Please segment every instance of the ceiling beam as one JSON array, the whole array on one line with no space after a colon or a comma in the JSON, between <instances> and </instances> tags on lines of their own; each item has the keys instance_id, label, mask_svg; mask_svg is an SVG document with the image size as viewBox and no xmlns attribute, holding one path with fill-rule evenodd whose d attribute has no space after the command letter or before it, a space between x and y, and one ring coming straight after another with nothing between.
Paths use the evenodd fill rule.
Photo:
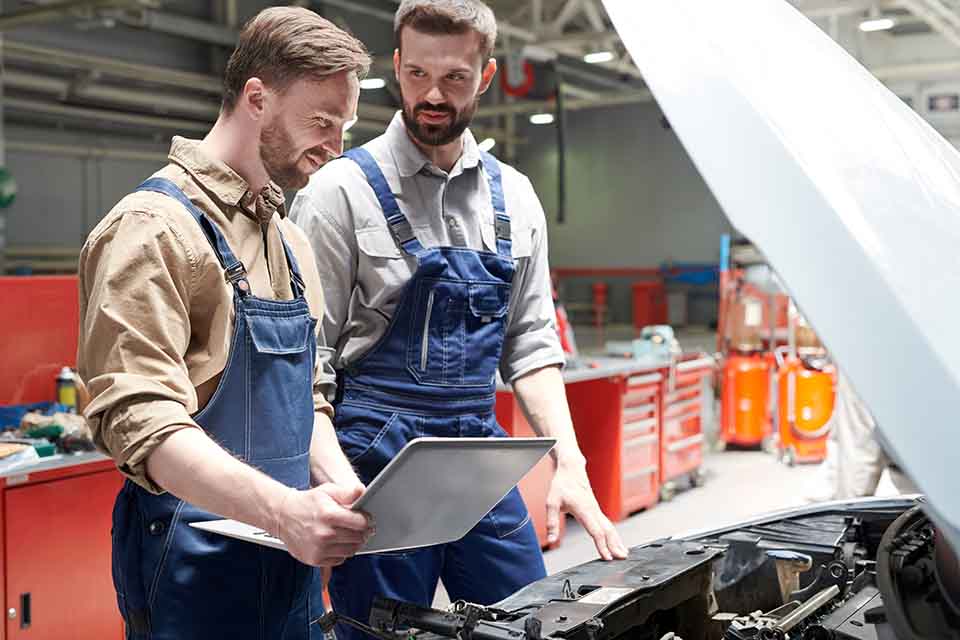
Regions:
<instances>
[{"instance_id":1,"label":"ceiling beam","mask_svg":"<svg viewBox=\"0 0 960 640\"><path fill-rule=\"evenodd\" d=\"M901 8L901 0L852 0L841 2L834 0L791 0L792 4L808 17L813 18L821 18L833 16L854 15L861 14L869 11L874 7L883 10Z\"/></svg>"},{"instance_id":2,"label":"ceiling beam","mask_svg":"<svg viewBox=\"0 0 960 640\"><path fill-rule=\"evenodd\" d=\"M960 17L951 9L945 6L938 0L900 0L901 4L911 12L925 21L937 32L954 45L960 47Z\"/></svg>"},{"instance_id":3,"label":"ceiling beam","mask_svg":"<svg viewBox=\"0 0 960 640\"><path fill-rule=\"evenodd\" d=\"M560 12L549 26L549 30L554 33L562 34L564 30L573 19L582 12L584 0L567 0Z\"/></svg>"},{"instance_id":4,"label":"ceiling beam","mask_svg":"<svg viewBox=\"0 0 960 640\"><path fill-rule=\"evenodd\" d=\"M586 15L592 27L595 32L603 32L607 30L607 26L600 9L599 9L594 0L584 0L583 9L584 14Z\"/></svg>"},{"instance_id":5,"label":"ceiling beam","mask_svg":"<svg viewBox=\"0 0 960 640\"><path fill-rule=\"evenodd\" d=\"M109 9L126 8L145 4L145 0L71 0L40 6L24 8L0 14L0 32L7 31L23 27L39 25L66 20L75 16L79 12L91 12L101 9Z\"/></svg>"},{"instance_id":6,"label":"ceiling beam","mask_svg":"<svg viewBox=\"0 0 960 640\"><path fill-rule=\"evenodd\" d=\"M145 9L121 12L115 17L118 21L128 26L170 35L177 36L230 48L235 46L239 37L239 30L228 26L207 21L171 13Z\"/></svg>"},{"instance_id":7,"label":"ceiling beam","mask_svg":"<svg viewBox=\"0 0 960 640\"><path fill-rule=\"evenodd\" d=\"M205 135L209 130L212 123L137 114L132 114L103 109L98 109L51 103L42 101L4 96L4 106L9 118L9 112L24 112L62 118L64 117L95 121L107 124L124 124L151 130Z\"/></svg>"}]
</instances>

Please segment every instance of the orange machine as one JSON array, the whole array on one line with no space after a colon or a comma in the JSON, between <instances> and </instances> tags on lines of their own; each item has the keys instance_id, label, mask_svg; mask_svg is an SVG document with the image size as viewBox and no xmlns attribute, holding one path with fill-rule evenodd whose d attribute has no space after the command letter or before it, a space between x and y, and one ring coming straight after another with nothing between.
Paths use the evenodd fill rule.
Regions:
<instances>
[{"instance_id":1,"label":"orange machine","mask_svg":"<svg viewBox=\"0 0 960 640\"><path fill-rule=\"evenodd\" d=\"M771 433L772 427L769 417L771 363L765 355L746 355L734 354L727 357L723 370L721 413L721 440L726 444L742 446L761 446Z\"/></svg>"},{"instance_id":2,"label":"orange machine","mask_svg":"<svg viewBox=\"0 0 960 640\"><path fill-rule=\"evenodd\" d=\"M825 459L832 412L834 404L835 370L831 365L818 367L795 356L788 356L782 359L778 371L779 408L778 412L779 438L778 447L780 458L787 465L798 463L819 463Z\"/></svg>"}]
</instances>

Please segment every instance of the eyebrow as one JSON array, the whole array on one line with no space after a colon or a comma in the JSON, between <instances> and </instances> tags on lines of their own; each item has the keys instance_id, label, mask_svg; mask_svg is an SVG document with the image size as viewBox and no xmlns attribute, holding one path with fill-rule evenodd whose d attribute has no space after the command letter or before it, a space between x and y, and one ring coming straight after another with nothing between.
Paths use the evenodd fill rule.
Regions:
<instances>
[{"instance_id":1,"label":"eyebrow","mask_svg":"<svg viewBox=\"0 0 960 640\"><path fill-rule=\"evenodd\" d=\"M463 73L467 74L474 73L473 69L469 67L456 67L446 71L445 74L454 73ZM403 67L407 69L423 70L423 67L414 63L407 62L409 63L404 63Z\"/></svg>"}]
</instances>

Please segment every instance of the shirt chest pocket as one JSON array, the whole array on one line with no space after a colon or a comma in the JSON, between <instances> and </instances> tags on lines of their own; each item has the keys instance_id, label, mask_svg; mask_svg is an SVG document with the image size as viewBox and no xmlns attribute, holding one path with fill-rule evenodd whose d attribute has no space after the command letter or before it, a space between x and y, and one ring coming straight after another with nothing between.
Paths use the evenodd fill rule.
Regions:
<instances>
[{"instance_id":1,"label":"shirt chest pocket","mask_svg":"<svg viewBox=\"0 0 960 640\"><path fill-rule=\"evenodd\" d=\"M512 243L511 252L515 261L521 259L531 257L533 245L533 227L529 225L518 224L516 220L512 220L511 231L511 237ZM481 230L484 245L487 250L493 252L497 252L496 243L496 232L493 223L482 223Z\"/></svg>"},{"instance_id":2,"label":"shirt chest pocket","mask_svg":"<svg viewBox=\"0 0 960 640\"><path fill-rule=\"evenodd\" d=\"M362 276L357 282L365 306L377 309L385 313L391 313L405 284L412 276L416 267L416 259L402 253L389 230L384 227L369 227L357 231L359 271Z\"/></svg>"}]
</instances>

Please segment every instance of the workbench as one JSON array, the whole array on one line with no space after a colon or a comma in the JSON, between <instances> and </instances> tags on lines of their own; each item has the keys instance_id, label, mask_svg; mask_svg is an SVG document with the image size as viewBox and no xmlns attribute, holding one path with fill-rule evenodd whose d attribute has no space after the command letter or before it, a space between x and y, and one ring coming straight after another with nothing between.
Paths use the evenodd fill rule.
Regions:
<instances>
[{"instance_id":1,"label":"workbench","mask_svg":"<svg viewBox=\"0 0 960 640\"><path fill-rule=\"evenodd\" d=\"M4 577L0 589L6 612L0 634L2 640L72 638L120 639L124 635L111 575L111 518L114 501L123 481L112 460L97 453L51 456L0 474L0 574Z\"/></svg>"}]
</instances>

